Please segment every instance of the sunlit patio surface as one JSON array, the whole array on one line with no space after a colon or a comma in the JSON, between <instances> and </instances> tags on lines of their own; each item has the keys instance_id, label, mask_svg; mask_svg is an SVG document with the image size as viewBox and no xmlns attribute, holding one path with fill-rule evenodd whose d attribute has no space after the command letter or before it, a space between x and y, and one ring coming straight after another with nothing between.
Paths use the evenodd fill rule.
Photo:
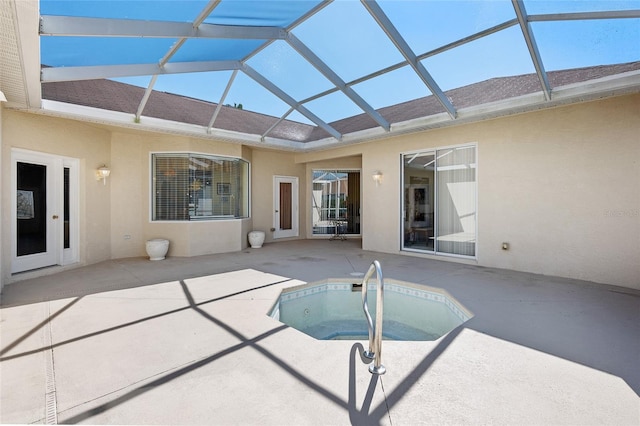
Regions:
<instances>
[{"instance_id":1,"label":"sunlit patio surface","mask_svg":"<svg viewBox=\"0 0 640 426\"><path fill-rule=\"evenodd\" d=\"M360 250L359 240L284 242L228 254L150 261L145 258L120 259L6 285L2 297L0 422L7 423L322 425L373 424L593 424L640 425L640 292L580 281ZM383 376L372 375L360 357L367 341L319 341L266 316L282 288L328 278L357 280L375 258L381 262L385 277L444 288L475 314L471 320L434 342L382 342L382 362L388 371Z\"/></svg>"}]
</instances>

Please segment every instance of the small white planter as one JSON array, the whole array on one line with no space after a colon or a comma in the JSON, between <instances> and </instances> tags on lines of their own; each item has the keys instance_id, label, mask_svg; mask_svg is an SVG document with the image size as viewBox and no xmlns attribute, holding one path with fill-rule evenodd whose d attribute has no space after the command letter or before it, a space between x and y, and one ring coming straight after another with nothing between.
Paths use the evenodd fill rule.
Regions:
<instances>
[{"instance_id":1,"label":"small white planter","mask_svg":"<svg viewBox=\"0 0 640 426\"><path fill-rule=\"evenodd\" d=\"M151 261L161 260L165 259L169 246L169 241L165 239L154 239L146 241L146 251Z\"/></svg>"},{"instance_id":2,"label":"small white planter","mask_svg":"<svg viewBox=\"0 0 640 426\"><path fill-rule=\"evenodd\" d=\"M262 247L263 244L265 239L265 233L261 231L251 231L248 235L248 239L251 246L251 248L258 248Z\"/></svg>"}]
</instances>

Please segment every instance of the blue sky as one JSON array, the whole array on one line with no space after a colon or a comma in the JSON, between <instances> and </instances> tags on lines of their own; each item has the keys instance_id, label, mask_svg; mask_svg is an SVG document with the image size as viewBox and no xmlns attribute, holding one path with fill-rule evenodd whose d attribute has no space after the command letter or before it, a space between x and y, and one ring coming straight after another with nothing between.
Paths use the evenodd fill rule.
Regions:
<instances>
[{"instance_id":1,"label":"blue sky","mask_svg":"<svg viewBox=\"0 0 640 426\"><path fill-rule=\"evenodd\" d=\"M310 48L345 81L349 82L385 67L401 62L403 58L359 1L343 0L332 3L293 30L293 34ZM535 22L531 24L546 71L640 60L640 19L560 22ZM469 1L382 1L378 3L417 55L514 18L515 14L509 0ZM446 90L497 77L535 72L519 26L515 26L421 61L442 89ZM60 37L41 37L42 63L55 66L92 65L126 63L155 63L164 55L175 39L131 39ZM192 22L207 1L97 1L41 0L41 14L164 20ZM330 88L332 84L283 41L276 41L246 63L299 101ZM317 2L300 0L280 1L263 1L223 0L206 22L214 23L256 25L284 25L311 8ZM406 67L354 86L354 90L375 108L413 99L431 94L410 67ZM231 74L224 72L159 76L155 89L218 102ZM239 73L224 103L242 103L244 108L276 116L284 114L290 107L242 73ZM226 59L242 59L243 55L262 43L254 40L238 42L211 40L189 40L173 59L177 61ZM640 9L640 0L628 1L605 0L541 1L524 0L528 14ZM339 92L304 105L326 122L361 113L360 108ZM120 79L119 80L147 87L151 76ZM289 118L309 122L305 118L294 112Z\"/></svg>"}]
</instances>

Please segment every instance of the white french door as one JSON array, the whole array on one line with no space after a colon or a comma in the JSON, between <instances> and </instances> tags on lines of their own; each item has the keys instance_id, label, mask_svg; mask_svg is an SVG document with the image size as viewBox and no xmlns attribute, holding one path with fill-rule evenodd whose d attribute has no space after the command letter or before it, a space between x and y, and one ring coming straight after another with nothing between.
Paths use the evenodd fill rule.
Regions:
<instances>
[{"instance_id":1,"label":"white french door","mask_svg":"<svg viewBox=\"0 0 640 426\"><path fill-rule=\"evenodd\" d=\"M273 239L279 238L294 237L299 236L298 201L298 177L275 176L274 179L274 230Z\"/></svg>"},{"instance_id":2,"label":"white french door","mask_svg":"<svg viewBox=\"0 0 640 426\"><path fill-rule=\"evenodd\" d=\"M22 150L12 150L12 206L11 210L12 232L12 259L11 272L16 273L56 265L62 265L78 261L78 168L79 164L77 160Z\"/></svg>"}]
</instances>

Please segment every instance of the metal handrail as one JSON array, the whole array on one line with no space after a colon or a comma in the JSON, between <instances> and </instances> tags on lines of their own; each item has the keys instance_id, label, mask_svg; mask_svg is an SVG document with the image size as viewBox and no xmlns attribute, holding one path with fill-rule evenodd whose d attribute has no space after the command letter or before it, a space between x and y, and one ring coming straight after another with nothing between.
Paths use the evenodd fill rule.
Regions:
<instances>
[{"instance_id":1,"label":"metal handrail","mask_svg":"<svg viewBox=\"0 0 640 426\"><path fill-rule=\"evenodd\" d=\"M384 374L387 370L381 363L382 330L383 316L383 303L384 282L380 263L376 260L374 260L365 275L362 282L362 304L368 326L369 336L369 349L362 354L369 359L374 359L374 364L369 367L369 371L373 374ZM376 271L377 281L376 310L376 322L374 326L368 307L367 295L368 293L368 281Z\"/></svg>"}]
</instances>

